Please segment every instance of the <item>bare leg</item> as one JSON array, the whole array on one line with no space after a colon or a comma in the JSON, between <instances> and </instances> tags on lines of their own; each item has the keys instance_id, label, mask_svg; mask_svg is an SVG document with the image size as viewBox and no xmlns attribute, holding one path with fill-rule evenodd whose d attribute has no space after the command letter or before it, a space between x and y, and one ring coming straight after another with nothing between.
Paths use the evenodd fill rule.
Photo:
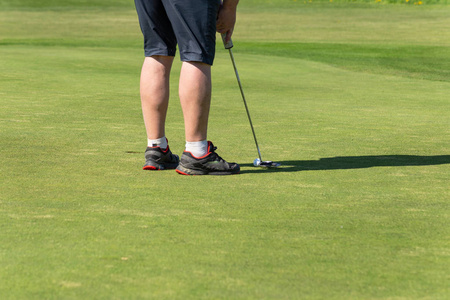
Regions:
<instances>
[{"instance_id":1,"label":"bare leg","mask_svg":"<svg viewBox=\"0 0 450 300\"><path fill-rule=\"evenodd\" d=\"M211 67L210 65L198 62L183 62L180 78L179 89L179 93L181 105L183 111L185 126L185 131L186 141L193 142L205 140L207 137L207 130L211 99Z\"/></svg>"},{"instance_id":2,"label":"bare leg","mask_svg":"<svg viewBox=\"0 0 450 300\"><path fill-rule=\"evenodd\" d=\"M165 123L169 99L169 82L170 72L174 58L166 56L153 56L151 57L146 57L142 67L140 85L141 102L144 121L148 139L156 139L165 136Z\"/></svg>"}]
</instances>

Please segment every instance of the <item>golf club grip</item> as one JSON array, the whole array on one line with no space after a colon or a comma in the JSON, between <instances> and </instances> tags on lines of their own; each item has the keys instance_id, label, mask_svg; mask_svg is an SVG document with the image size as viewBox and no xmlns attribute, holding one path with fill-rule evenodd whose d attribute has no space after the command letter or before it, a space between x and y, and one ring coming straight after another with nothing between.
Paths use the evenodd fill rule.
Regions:
<instances>
[{"instance_id":1,"label":"golf club grip","mask_svg":"<svg viewBox=\"0 0 450 300\"><path fill-rule=\"evenodd\" d=\"M221 34L223 43L226 50L227 49L231 49L233 47L233 43L231 39L231 37L227 44L225 41L226 35L226 33L222 33L224 34Z\"/></svg>"}]
</instances>

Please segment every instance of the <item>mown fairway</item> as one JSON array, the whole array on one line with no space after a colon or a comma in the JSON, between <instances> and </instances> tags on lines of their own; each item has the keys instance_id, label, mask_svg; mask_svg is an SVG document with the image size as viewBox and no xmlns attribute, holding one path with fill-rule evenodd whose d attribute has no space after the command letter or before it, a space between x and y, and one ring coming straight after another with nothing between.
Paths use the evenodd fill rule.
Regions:
<instances>
[{"instance_id":1,"label":"mown fairway","mask_svg":"<svg viewBox=\"0 0 450 300\"><path fill-rule=\"evenodd\" d=\"M243 173L234 177L184 177L172 171L150 172L141 171L146 141L139 100L139 73L143 59L142 40L132 0L88 1L0 0L0 177L0 299L450 299L449 189L450 153L450 6L441 4L403 4L261 0L241 0L234 40L234 53L264 159L282 162L282 169L261 170L251 165L257 154L228 54L218 42L213 75L213 100L209 136L225 159L241 163ZM175 61L167 133L173 152L181 154L184 144L183 120L177 96L179 62Z\"/></svg>"}]
</instances>

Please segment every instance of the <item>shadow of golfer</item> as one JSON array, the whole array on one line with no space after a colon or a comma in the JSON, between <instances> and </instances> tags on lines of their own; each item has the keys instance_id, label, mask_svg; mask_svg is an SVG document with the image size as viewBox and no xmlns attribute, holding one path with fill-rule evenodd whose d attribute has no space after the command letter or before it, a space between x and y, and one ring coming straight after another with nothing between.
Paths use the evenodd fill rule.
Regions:
<instances>
[{"instance_id":1,"label":"shadow of golfer","mask_svg":"<svg viewBox=\"0 0 450 300\"><path fill-rule=\"evenodd\" d=\"M380 155L378 156L346 156L340 157L322 158L318 160L304 160L278 161L281 165L281 167L268 169L262 168L254 168L250 170L242 170L241 173L256 173L279 172L292 172L318 170L332 170L355 169L377 167L415 166L424 166L433 165L450 164L450 155L425 156L405 155ZM253 166L253 164L239 164L243 167L248 167Z\"/></svg>"}]
</instances>

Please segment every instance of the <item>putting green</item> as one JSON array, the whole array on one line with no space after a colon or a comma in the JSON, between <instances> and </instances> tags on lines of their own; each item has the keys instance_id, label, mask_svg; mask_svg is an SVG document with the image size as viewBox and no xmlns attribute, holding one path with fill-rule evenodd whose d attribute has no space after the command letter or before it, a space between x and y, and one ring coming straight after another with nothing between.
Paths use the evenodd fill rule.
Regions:
<instances>
[{"instance_id":1,"label":"putting green","mask_svg":"<svg viewBox=\"0 0 450 300\"><path fill-rule=\"evenodd\" d=\"M141 171L146 140L139 104L139 72L142 61L141 38L133 6L125 1L112 2L102 10L103 1L66 3L64 7L41 1L0 2L0 64L5 72L0 72L1 173L0 194L0 294L4 299L114 299L448 299L448 213L450 85L447 68L450 62L448 21L450 9L447 5L412 6L339 3L310 3L264 1L257 5L252 1L241 3L233 50L264 159L283 163L279 169L265 170L251 165L257 154L228 53L218 45L213 74L213 98L209 134L222 157L242 165L242 175L191 177L177 175L174 171L148 172ZM176 95L180 62L174 62L167 132L173 152L181 153L184 144L182 112Z\"/></svg>"}]
</instances>

